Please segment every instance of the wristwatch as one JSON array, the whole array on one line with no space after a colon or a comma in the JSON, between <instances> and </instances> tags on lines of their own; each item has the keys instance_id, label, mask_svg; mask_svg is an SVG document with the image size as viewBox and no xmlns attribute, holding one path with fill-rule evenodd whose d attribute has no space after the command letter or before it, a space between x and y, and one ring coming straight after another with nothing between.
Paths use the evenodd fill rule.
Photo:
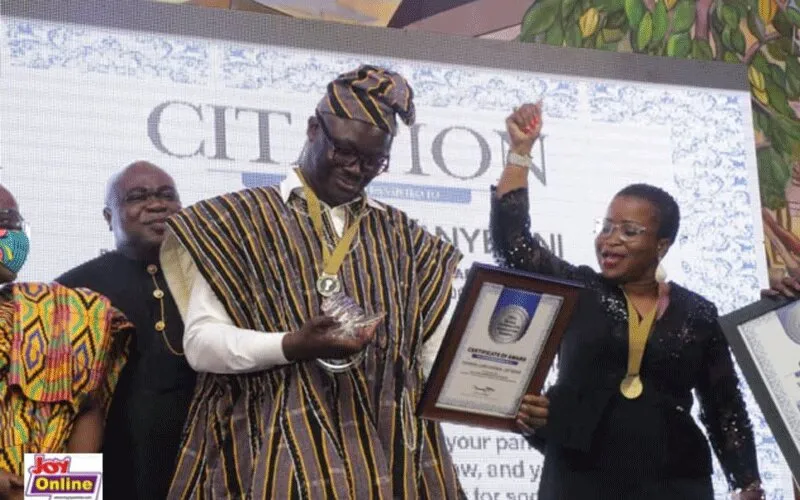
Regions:
<instances>
[{"instance_id":1,"label":"wristwatch","mask_svg":"<svg viewBox=\"0 0 800 500\"><path fill-rule=\"evenodd\" d=\"M531 156L527 155L522 155L509 151L507 155L506 164L512 166L520 168L530 169L533 162Z\"/></svg>"}]
</instances>

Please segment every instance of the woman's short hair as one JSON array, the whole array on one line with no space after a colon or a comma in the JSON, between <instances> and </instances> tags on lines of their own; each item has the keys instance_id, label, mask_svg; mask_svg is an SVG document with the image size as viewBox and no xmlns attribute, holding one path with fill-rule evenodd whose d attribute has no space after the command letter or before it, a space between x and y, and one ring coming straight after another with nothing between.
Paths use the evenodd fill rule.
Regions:
<instances>
[{"instance_id":1,"label":"woman's short hair","mask_svg":"<svg viewBox=\"0 0 800 500\"><path fill-rule=\"evenodd\" d=\"M669 240L670 244L674 243L680 226L680 210L678 205L674 198L664 190L658 187L642 183L629 185L618 192L616 196L624 196L640 198L649 202L655 207L658 213L659 221L658 238L665 238Z\"/></svg>"}]
</instances>

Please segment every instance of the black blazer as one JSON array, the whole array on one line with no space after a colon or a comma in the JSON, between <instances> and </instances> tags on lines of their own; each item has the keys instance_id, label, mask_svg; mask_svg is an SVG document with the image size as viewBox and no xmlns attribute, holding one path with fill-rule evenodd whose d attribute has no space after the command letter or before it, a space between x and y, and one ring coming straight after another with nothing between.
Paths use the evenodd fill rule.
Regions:
<instances>
[{"instance_id":1,"label":"black blazer","mask_svg":"<svg viewBox=\"0 0 800 500\"><path fill-rule=\"evenodd\" d=\"M574 316L564 335L557 359L558 374L556 383L547 392L551 404L548 422L530 442L545 454L545 467L554 460L573 469L658 478L708 477L712 471L710 452L707 441L691 416L692 390L696 391L701 408L701 419L732 487L743 487L758 479L758 473L753 434L728 346L718 323L716 307L701 296L675 284L670 285L669 304L657 320L646 347L641 370L645 391L637 400L627 400L619 393L619 384L626 374L628 345L627 305L621 289L587 266L574 266L558 258L531 236L527 189L521 189L506 194L499 201L493 194L491 228L495 255L501 264L523 270L581 282L586 286L580 295Z\"/></svg>"}]
</instances>

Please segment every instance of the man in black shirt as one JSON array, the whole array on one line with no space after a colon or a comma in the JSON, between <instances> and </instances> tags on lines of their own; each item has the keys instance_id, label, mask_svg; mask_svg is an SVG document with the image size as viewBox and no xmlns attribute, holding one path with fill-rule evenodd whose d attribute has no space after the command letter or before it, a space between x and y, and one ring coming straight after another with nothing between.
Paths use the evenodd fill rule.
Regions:
<instances>
[{"instance_id":1,"label":"man in black shirt","mask_svg":"<svg viewBox=\"0 0 800 500\"><path fill-rule=\"evenodd\" d=\"M159 266L159 248L166 230L165 219L182 208L174 181L165 171L147 162L135 162L110 179L103 216L114 236L116 248L63 274L56 281L68 287L85 287L107 296L115 307L121 310L136 327L129 361L123 372L111 405L104 435L104 495L114 499L160 500L165 498L173 473L181 435L195 383L195 375L183 355L182 339L184 326Z\"/></svg>"}]
</instances>

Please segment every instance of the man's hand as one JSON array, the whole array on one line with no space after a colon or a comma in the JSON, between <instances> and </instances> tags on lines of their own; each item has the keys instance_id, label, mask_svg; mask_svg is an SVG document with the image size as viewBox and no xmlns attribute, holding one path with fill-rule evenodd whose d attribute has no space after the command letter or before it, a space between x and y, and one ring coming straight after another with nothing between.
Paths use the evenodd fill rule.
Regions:
<instances>
[{"instance_id":1,"label":"man's hand","mask_svg":"<svg viewBox=\"0 0 800 500\"><path fill-rule=\"evenodd\" d=\"M542 107L541 102L535 104L527 103L516 109L506 120L506 126L509 137L511 151L517 154L524 155L530 155L531 150L534 143L540 134L542 126Z\"/></svg>"},{"instance_id":2,"label":"man's hand","mask_svg":"<svg viewBox=\"0 0 800 500\"><path fill-rule=\"evenodd\" d=\"M283 339L283 348L285 357L290 361L302 361L323 358L341 359L357 353L364 349L373 340L375 333L375 328L366 328L358 330L353 336L344 336L335 331L340 326L333 318L326 316L318 316L308 320L298 331L287 334Z\"/></svg>"},{"instance_id":3,"label":"man's hand","mask_svg":"<svg viewBox=\"0 0 800 500\"><path fill-rule=\"evenodd\" d=\"M6 471L0 470L0 500L14 500L17 498L22 498L22 493L24 485L23 478L19 476Z\"/></svg>"}]
</instances>

